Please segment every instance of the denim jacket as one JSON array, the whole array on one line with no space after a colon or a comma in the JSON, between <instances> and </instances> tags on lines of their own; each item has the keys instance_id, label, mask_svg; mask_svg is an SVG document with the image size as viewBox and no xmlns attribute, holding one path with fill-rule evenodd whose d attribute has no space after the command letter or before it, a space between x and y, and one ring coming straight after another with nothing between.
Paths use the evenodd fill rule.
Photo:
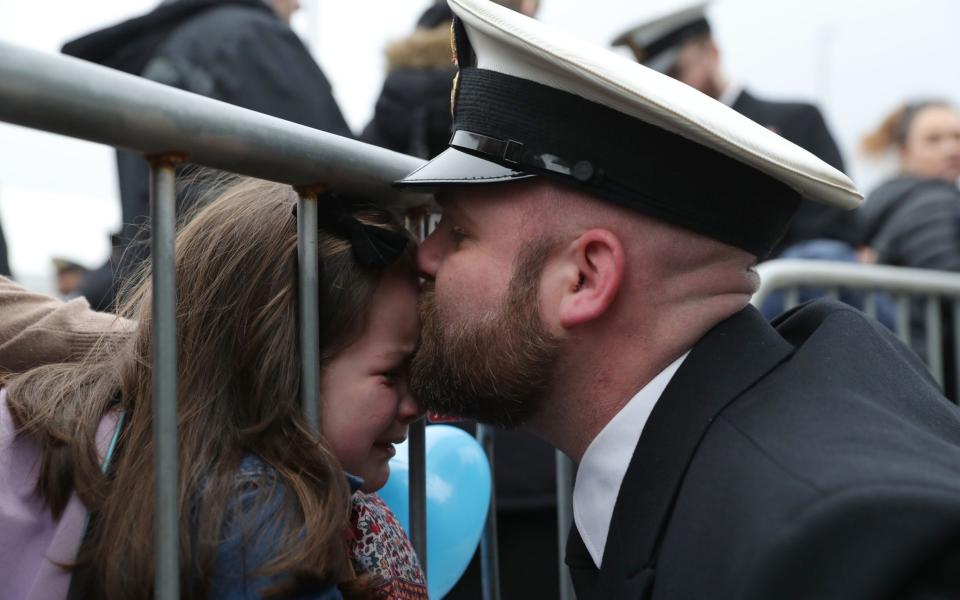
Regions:
<instances>
[{"instance_id":1,"label":"denim jacket","mask_svg":"<svg viewBox=\"0 0 960 600\"><path fill-rule=\"evenodd\" d=\"M273 517L283 498L278 494L271 497L266 505L257 512L251 510L258 494L256 486L243 486L244 481L270 481L273 477L273 470L255 456L247 456L242 461L238 477L240 491L235 501L235 508L227 512L230 516L224 525L223 539L218 550L210 598L220 600L260 600L262 591L280 582L283 576L253 576L257 569L269 561L275 551L278 526ZM286 596L283 600L343 600L336 583L320 582L311 589L293 596ZM358 489L363 481L346 473L352 492Z\"/></svg>"}]
</instances>

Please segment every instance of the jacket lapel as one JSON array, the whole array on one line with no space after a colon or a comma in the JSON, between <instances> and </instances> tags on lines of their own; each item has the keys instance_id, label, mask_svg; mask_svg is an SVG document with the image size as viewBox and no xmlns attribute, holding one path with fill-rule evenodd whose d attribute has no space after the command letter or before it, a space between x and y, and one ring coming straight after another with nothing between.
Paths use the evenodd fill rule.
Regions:
<instances>
[{"instance_id":1,"label":"jacket lapel","mask_svg":"<svg viewBox=\"0 0 960 600\"><path fill-rule=\"evenodd\" d=\"M590 555L575 524L571 523L565 551L565 562L569 568L577 600L587 600L593 596L593 590L596 584L599 572Z\"/></svg>"},{"instance_id":2,"label":"jacket lapel","mask_svg":"<svg viewBox=\"0 0 960 600\"><path fill-rule=\"evenodd\" d=\"M671 381L654 408L640 438L621 486L612 518L596 589L596 598L646 598L652 589L655 564L659 545L687 467L704 435L716 416L737 397L790 355L794 349L763 318L754 308L749 306L713 328L698 342Z\"/></svg>"}]
</instances>

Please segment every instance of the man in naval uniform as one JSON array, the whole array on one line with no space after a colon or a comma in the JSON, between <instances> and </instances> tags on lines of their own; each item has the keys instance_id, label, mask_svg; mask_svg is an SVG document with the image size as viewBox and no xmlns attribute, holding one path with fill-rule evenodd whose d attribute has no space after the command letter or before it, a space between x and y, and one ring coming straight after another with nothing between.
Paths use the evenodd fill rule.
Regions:
<instances>
[{"instance_id":1,"label":"man in naval uniform","mask_svg":"<svg viewBox=\"0 0 960 600\"><path fill-rule=\"evenodd\" d=\"M960 594L960 411L944 399L919 360L881 326L850 307L827 300L803 305L769 324L747 302L758 284L754 265L775 245L802 200L849 210L862 200L846 177L811 154L686 85L485 0L451 0L459 72L454 93L454 131L449 148L397 185L436 192L443 219L417 252L424 279L422 343L411 365L411 387L428 410L529 429L579 463L574 495L574 521L567 556L579 598L833 598L939 597Z\"/></svg>"},{"instance_id":2,"label":"man in naval uniform","mask_svg":"<svg viewBox=\"0 0 960 600\"><path fill-rule=\"evenodd\" d=\"M699 3L650 19L625 31L613 41L613 45L629 47L638 61L646 66L670 76L729 106L734 110L809 151L837 169L844 171L842 156L819 109L809 103L770 101L756 97L727 76L721 66L720 56L706 13L709 2ZM837 239L852 244L858 243L856 222L853 213L837 210L819 203L807 202L802 205L774 254L796 243L817 238Z\"/></svg>"}]
</instances>

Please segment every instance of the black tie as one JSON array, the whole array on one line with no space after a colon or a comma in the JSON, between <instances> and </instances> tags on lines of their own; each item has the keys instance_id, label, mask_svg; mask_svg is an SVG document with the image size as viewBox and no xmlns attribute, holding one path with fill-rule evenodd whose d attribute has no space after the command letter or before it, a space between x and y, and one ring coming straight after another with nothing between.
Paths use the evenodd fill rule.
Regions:
<instances>
[{"instance_id":1,"label":"black tie","mask_svg":"<svg viewBox=\"0 0 960 600\"><path fill-rule=\"evenodd\" d=\"M567 540L565 561L570 569L571 577L576 594L578 600L591 600L599 573L599 571L587 549L575 524L571 524L570 532Z\"/></svg>"}]
</instances>

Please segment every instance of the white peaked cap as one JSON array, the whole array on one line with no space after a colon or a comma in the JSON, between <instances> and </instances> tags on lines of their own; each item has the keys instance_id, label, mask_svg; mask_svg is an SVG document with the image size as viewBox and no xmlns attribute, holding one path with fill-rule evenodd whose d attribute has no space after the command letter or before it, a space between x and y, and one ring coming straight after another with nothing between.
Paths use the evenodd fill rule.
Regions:
<instances>
[{"instance_id":1,"label":"white peaked cap","mask_svg":"<svg viewBox=\"0 0 960 600\"><path fill-rule=\"evenodd\" d=\"M538 175L565 181L619 203L669 217L673 214L672 186L677 186L677 198L699 208L679 207L680 212L703 209L706 213L665 219L689 226L685 221L724 220L723 207L710 205L728 199L684 198L680 196L725 196L736 201L749 189L770 197L769 203L790 203L772 197L779 187L796 193L795 203L787 209L791 214L801 198L844 209L856 208L863 199L849 178L812 154L694 89L615 53L486 0L448 0L456 17L455 28L471 56L460 56L459 90L455 92L454 133L449 149L398 183L402 187L430 187L504 181ZM625 159L639 170L653 162L671 160L658 168L662 178L636 174L634 168L623 168ZM690 181L706 175L718 177L717 195L712 187L684 189ZM743 206L729 206L733 212L754 207L763 212L767 199L754 196ZM480 179L455 172L471 165L485 173ZM740 179L756 179L756 187L737 188ZM723 174L742 170L743 174L724 182ZM649 199L647 187L660 188ZM750 215L739 214L736 219L749 221ZM673 178L669 186L659 180Z\"/></svg>"}]
</instances>

